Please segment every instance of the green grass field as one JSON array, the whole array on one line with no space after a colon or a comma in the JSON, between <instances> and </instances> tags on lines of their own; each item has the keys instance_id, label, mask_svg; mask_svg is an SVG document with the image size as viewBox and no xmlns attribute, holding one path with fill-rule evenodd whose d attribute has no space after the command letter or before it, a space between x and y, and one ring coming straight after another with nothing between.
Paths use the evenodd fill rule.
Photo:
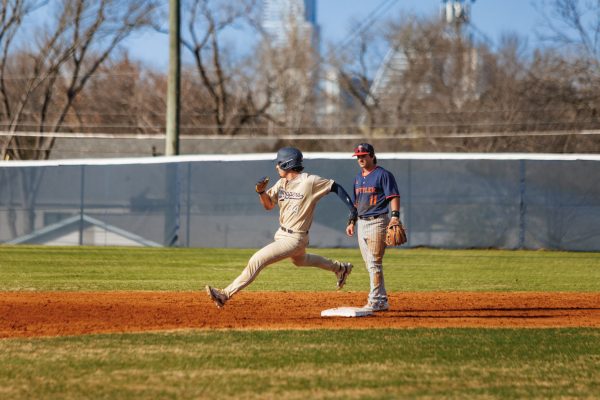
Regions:
<instances>
[{"instance_id":1,"label":"green grass field","mask_svg":"<svg viewBox=\"0 0 600 400\"><path fill-rule=\"evenodd\" d=\"M71 337L0 340L0 398L13 399L52 398L102 398L119 399L142 398L293 398L361 398L598 398L600 394L600 329L381 329L377 330L215 331L191 330L161 333L94 335ZM227 249L152 249L12 247L0 247L0 291L109 290L187 291L200 289L205 283L225 285L239 273L253 250ZM460 251L419 249L390 251L384 261L388 291L575 291L600 293L600 253L585 253L477 250ZM268 267L248 290L332 291L326 271L293 267L288 261ZM357 266L346 288L351 291L367 291L368 278L357 249L314 249L315 253L353 262Z\"/></svg>"},{"instance_id":2,"label":"green grass field","mask_svg":"<svg viewBox=\"0 0 600 400\"><path fill-rule=\"evenodd\" d=\"M138 290L181 291L199 290L207 283L220 287L229 283L239 274L254 251L243 249L141 249L93 247L12 247L0 247L0 290ZM559 291L600 292L600 253L578 253L537 251L393 249L387 252L384 262L386 285L389 291ZM332 287L329 272L312 268L297 268L287 260L266 268L257 280L245 290L257 291L330 291ZM358 249L312 249L315 254L351 262L357 266L345 288L350 291L364 291L368 289L368 276Z\"/></svg>"}]
</instances>

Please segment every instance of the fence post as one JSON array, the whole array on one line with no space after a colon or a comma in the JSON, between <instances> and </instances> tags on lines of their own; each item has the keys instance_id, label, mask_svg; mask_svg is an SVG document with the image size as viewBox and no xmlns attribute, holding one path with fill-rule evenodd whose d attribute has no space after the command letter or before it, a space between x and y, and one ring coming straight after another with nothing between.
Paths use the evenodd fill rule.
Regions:
<instances>
[{"instance_id":1,"label":"fence post","mask_svg":"<svg viewBox=\"0 0 600 400\"><path fill-rule=\"evenodd\" d=\"M80 208L79 231L79 245L82 246L83 244L83 240L84 218L84 189L85 177L84 179L85 171L85 165L81 165L80 188Z\"/></svg>"},{"instance_id":2,"label":"fence post","mask_svg":"<svg viewBox=\"0 0 600 400\"><path fill-rule=\"evenodd\" d=\"M406 211L406 221L405 221L407 228L407 247L411 247L411 237L412 227L411 223L412 193L412 161L410 158L408 161L408 191L407 196L408 202L408 206L405 205L404 207Z\"/></svg>"},{"instance_id":3,"label":"fence post","mask_svg":"<svg viewBox=\"0 0 600 400\"><path fill-rule=\"evenodd\" d=\"M519 208L519 243L518 245L519 249L523 249L525 240L525 229L526 207L525 199L526 181L526 169L525 160L521 159L519 162L520 179L519 186L520 197Z\"/></svg>"},{"instance_id":4,"label":"fence post","mask_svg":"<svg viewBox=\"0 0 600 400\"><path fill-rule=\"evenodd\" d=\"M179 171L180 163L178 162L169 162L165 164L165 191L164 240L164 245L168 247L176 246L179 240L179 233L180 193L180 169Z\"/></svg>"},{"instance_id":5,"label":"fence post","mask_svg":"<svg viewBox=\"0 0 600 400\"><path fill-rule=\"evenodd\" d=\"M191 180L192 168L192 163L191 160L188 164L187 184L186 203L186 247L190 248L190 237L191 207L191 186L192 178Z\"/></svg>"}]
</instances>

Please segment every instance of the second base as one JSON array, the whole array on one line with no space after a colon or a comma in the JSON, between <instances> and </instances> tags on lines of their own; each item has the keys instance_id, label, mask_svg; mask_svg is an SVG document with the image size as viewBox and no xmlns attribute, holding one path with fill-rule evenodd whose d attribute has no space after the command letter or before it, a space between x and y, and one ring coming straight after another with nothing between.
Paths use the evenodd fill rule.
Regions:
<instances>
[{"instance_id":1,"label":"second base","mask_svg":"<svg viewBox=\"0 0 600 400\"><path fill-rule=\"evenodd\" d=\"M321 312L321 317L360 317L372 315L373 313L372 309L357 307L337 307L339 308L326 309Z\"/></svg>"}]
</instances>

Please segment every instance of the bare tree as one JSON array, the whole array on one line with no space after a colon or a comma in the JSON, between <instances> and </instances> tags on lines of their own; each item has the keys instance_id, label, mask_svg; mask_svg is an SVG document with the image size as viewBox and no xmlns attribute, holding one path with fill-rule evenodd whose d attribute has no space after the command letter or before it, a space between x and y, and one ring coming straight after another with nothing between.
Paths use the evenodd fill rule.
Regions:
<instances>
[{"instance_id":1,"label":"bare tree","mask_svg":"<svg viewBox=\"0 0 600 400\"><path fill-rule=\"evenodd\" d=\"M284 133L300 134L313 133L318 119L316 112L316 92L320 61L314 45L313 32L300 24L291 16L286 25L288 29L283 38L278 41L264 33L261 44L260 59L263 64L261 74L267 77L268 90L271 95L271 106L268 110L272 121L284 129Z\"/></svg>"},{"instance_id":2,"label":"bare tree","mask_svg":"<svg viewBox=\"0 0 600 400\"><path fill-rule=\"evenodd\" d=\"M109 59L99 68L97 73L73 104L72 111L67 117L70 125L80 133L126 133L157 134L164 133L166 81L164 73L151 70L139 62L132 61L126 51Z\"/></svg>"},{"instance_id":3,"label":"bare tree","mask_svg":"<svg viewBox=\"0 0 600 400\"><path fill-rule=\"evenodd\" d=\"M571 93L576 94L567 101L571 104L571 115L586 123L576 125L582 128L597 128L600 124L600 2L596 1L566 0L539 0L536 4L543 19L538 35L543 40L552 47L551 57L547 57L545 61L551 60L551 70L555 71L554 76L569 86Z\"/></svg>"},{"instance_id":4,"label":"bare tree","mask_svg":"<svg viewBox=\"0 0 600 400\"><path fill-rule=\"evenodd\" d=\"M2 158L19 159L48 159L55 138L43 134L57 132L65 128L67 117L77 97L118 45L132 32L148 24L155 5L153 1L145 0L126 1L122 0L64 0L51 3L55 18L50 25L39 28L36 34L38 40L31 47L12 54L5 52L0 64L3 79L6 83L10 77L21 73L21 79L14 79L12 87L0 86L4 105L4 111L8 124L6 131L13 134L6 139L0 149ZM20 130L37 131L36 137L25 137L15 134Z\"/></svg>"},{"instance_id":5,"label":"bare tree","mask_svg":"<svg viewBox=\"0 0 600 400\"><path fill-rule=\"evenodd\" d=\"M5 41L0 61L0 93L5 121L5 133L0 144L0 158L20 160L29 159L48 159L55 140L54 136L46 134L68 129L68 115L82 91L121 42L132 32L148 24L156 3L150 0L58 0L49 2L47 12L53 16L48 24L39 26L28 47L14 48L14 41ZM34 206L41 176L39 172L21 174L21 195L25 210L24 232L32 232L35 222Z\"/></svg>"},{"instance_id":6,"label":"bare tree","mask_svg":"<svg viewBox=\"0 0 600 400\"><path fill-rule=\"evenodd\" d=\"M536 6L544 21L538 33L541 39L562 48L566 47L568 51L577 53L593 60L597 63L600 62L600 2L596 1L566 0L537 0Z\"/></svg>"},{"instance_id":7,"label":"bare tree","mask_svg":"<svg viewBox=\"0 0 600 400\"><path fill-rule=\"evenodd\" d=\"M484 40L475 43L435 18L421 18L410 16L390 22L385 37L389 50L376 74L367 72L363 59L372 59L373 46L381 36L375 35L355 48L354 57L346 58L338 55L337 62L342 89L360 103L367 134L375 138L383 133L401 138L406 134L415 139L415 150L510 151L552 151L561 152L576 148L570 135L556 135L556 139L550 139L549 135L542 140L529 132L553 132L595 128L600 122L598 108L597 72L587 51L584 55L571 51L566 55L561 49L546 48L530 51L525 41L515 35L506 35L494 50ZM367 96L362 91L363 87L368 87ZM482 133L487 137L475 138Z\"/></svg>"},{"instance_id":8,"label":"bare tree","mask_svg":"<svg viewBox=\"0 0 600 400\"><path fill-rule=\"evenodd\" d=\"M477 78L478 51L473 44L454 32L450 32L445 24L437 18L422 18L410 15L398 20L391 20L386 29L380 32L368 32L360 37L353 51L353 62L339 65L341 88L361 105L366 132L371 136L395 134L402 135L407 133L428 135L442 130L447 133L460 128L458 122L463 116L458 117L478 96ZM388 49L385 56L373 57L378 43L384 43ZM379 67L375 69L371 63L373 59L378 60Z\"/></svg>"},{"instance_id":9,"label":"bare tree","mask_svg":"<svg viewBox=\"0 0 600 400\"><path fill-rule=\"evenodd\" d=\"M185 31L182 35L182 44L193 58L195 70L201 84L198 88L194 83L187 83L187 90L198 90L194 93L187 92L191 102L182 102L186 108L184 114L210 117L202 125L210 127L206 133L214 133L218 135L236 135L242 130L255 124L265 118L270 99L259 96L261 80L254 77L252 55L235 58L227 45L226 34L240 25L249 30L255 24L254 17L258 4L256 0L238 0L234 1L214 0L189 0L184 3Z\"/></svg>"},{"instance_id":10,"label":"bare tree","mask_svg":"<svg viewBox=\"0 0 600 400\"><path fill-rule=\"evenodd\" d=\"M366 133L369 137L375 134L381 112L380 108L381 96L372 89L373 77L377 69L385 58L376 44L382 38L377 36L377 32L369 29L361 29L357 28L357 34L352 42L342 47L340 51L334 48L330 49L329 53L332 57L328 60L335 72L333 79L337 80L333 83L339 85L338 99L331 99L327 101L336 101L335 113L339 116L338 121L346 121L346 126L349 122L357 127L362 124L363 119L366 126ZM350 129L346 127L346 131L360 132L360 129ZM346 96L352 100L341 101Z\"/></svg>"},{"instance_id":11,"label":"bare tree","mask_svg":"<svg viewBox=\"0 0 600 400\"><path fill-rule=\"evenodd\" d=\"M12 98L8 95L10 82L7 77L7 62L11 49L13 48L14 40L26 17L34 10L45 5L46 1L26 0L3 0L0 12L0 91L2 111L2 130L7 130L10 125L9 121L12 114ZM11 139L10 136L0 136L0 160L5 159L6 155L4 148Z\"/></svg>"}]
</instances>

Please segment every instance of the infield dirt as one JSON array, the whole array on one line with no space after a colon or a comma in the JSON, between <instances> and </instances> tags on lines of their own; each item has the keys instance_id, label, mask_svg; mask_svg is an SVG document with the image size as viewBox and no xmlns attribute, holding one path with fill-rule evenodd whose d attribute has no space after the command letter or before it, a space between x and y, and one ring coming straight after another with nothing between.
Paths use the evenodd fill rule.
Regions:
<instances>
[{"instance_id":1,"label":"infield dirt","mask_svg":"<svg viewBox=\"0 0 600 400\"><path fill-rule=\"evenodd\" d=\"M509 327L513 328L564 327L600 327L600 293L540 292L499 293L495 292L434 292L394 293L390 295L390 310L367 317L355 318L322 318L319 313L324 309L345 306L361 306L365 303L367 294L360 292L241 292L222 309L217 309L202 289L194 292L0 292L0 338L75 335L98 333L137 332L184 329L320 329L448 327Z\"/></svg>"}]
</instances>

